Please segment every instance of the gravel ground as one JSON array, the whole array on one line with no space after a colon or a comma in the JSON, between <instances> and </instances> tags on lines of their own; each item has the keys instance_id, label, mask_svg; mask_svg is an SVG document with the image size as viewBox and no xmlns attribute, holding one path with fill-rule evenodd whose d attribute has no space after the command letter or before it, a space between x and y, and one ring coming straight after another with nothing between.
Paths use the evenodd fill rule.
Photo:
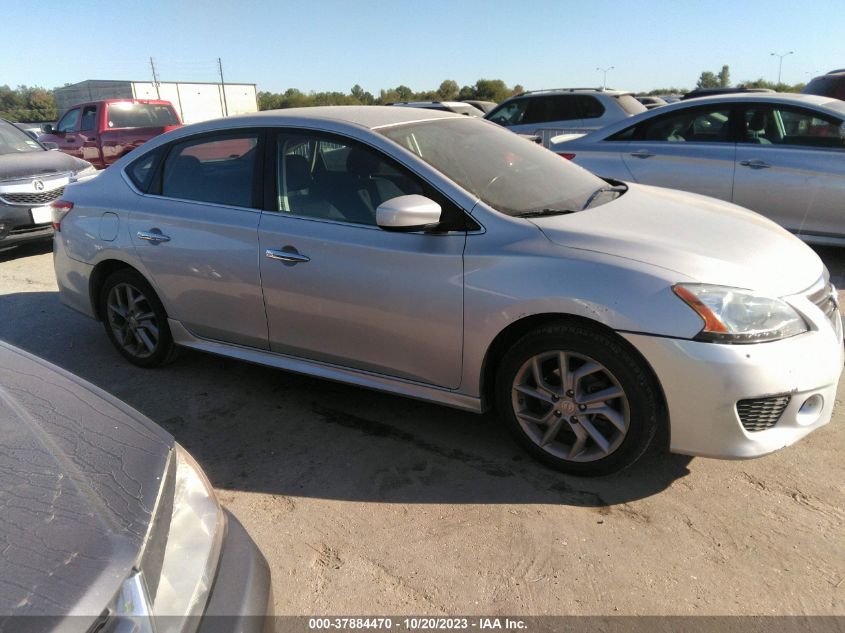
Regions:
<instances>
[{"instance_id":1,"label":"gravel ground","mask_svg":"<svg viewBox=\"0 0 845 633\"><path fill-rule=\"evenodd\" d=\"M129 365L111 348L100 325L59 305L49 244L0 253L0 338L67 368L131 404L170 431L201 462L225 505L241 520L264 553L273 572L277 614L513 614L518 615L579 614L845 614L845 483L842 387L832 423L791 448L755 461L730 462L663 455L615 476L591 480L563 476L534 463L513 444L492 416L484 417L193 352L165 369L146 371ZM845 286L845 251L819 249L840 287Z\"/></svg>"}]
</instances>

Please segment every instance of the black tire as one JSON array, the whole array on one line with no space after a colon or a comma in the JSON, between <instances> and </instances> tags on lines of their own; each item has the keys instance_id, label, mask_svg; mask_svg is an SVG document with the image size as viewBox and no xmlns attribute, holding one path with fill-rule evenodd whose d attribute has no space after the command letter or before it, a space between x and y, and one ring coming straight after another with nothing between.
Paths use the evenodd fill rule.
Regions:
<instances>
[{"instance_id":1,"label":"black tire","mask_svg":"<svg viewBox=\"0 0 845 633\"><path fill-rule=\"evenodd\" d=\"M153 368L169 363L175 358L177 349L170 331L165 310L152 287L141 274L133 269L125 268L112 273L104 282L99 295L99 310L107 336L124 358L133 364L145 368ZM136 314L128 313L128 318L121 317L114 306L121 309L127 307L118 305L122 297L126 304L127 291L135 290L142 299L130 307ZM135 320L135 315L148 318ZM115 300L110 308L110 299ZM150 348L149 342L155 343Z\"/></svg>"},{"instance_id":2,"label":"black tire","mask_svg":"<svg viewBox=\"0 0 845 633\"><path fill-rule=\"evenodd\" d=\"M516 342L504 356L498 368L495 384L495 400L498 413L521 445L538 460L562 472L584 476L606 475L626 468L638 460L648 449L665 418L660 389L643 360L620 337L595 326L574 322L560 322L531 332ZM576 380L573 389L566 390L560 367L565 365L567 374L578 376L580 371L593 370ZM593 404L577 404L608 393L608 398ZM590 407L600 407L608 413L590 414ZM539 386L536 380L538 370L542 377ZM533 384L539 396L530 394ZM606 446L593 438L600 435ZM555 353L559 357L555 374ZM622 396L613 397L621 388Z\"/></svg>"}]
</instances>

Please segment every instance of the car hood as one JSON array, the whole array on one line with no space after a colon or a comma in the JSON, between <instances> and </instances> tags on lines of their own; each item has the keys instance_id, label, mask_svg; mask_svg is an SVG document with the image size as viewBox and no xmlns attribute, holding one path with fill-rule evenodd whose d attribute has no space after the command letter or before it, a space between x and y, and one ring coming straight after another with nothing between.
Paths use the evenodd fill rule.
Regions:
<instances>
[{"instance_id":1,"label":"car hood","mask_svg":"<svg viewBox=\"0 0 845 633\"><path fill-rule=\"evenodd\" d=\"M52 615L100 615L138 560L147 534L173 441L169 434L107 394L61 370L0 342L0 547L0 626L4 616ZM87 629L86 618L71 618L69 628Z\"/></svg>"},{"instance_id":2,"label":"car hood","mask_svg":"<svg viewBox=\"0 0 845 633\"><path fill-rule=\"evenodd\" d=\"M36 151L24 153L0 155L0 181L9 180L17 180L25 178L32 178L38 176L49 176L79 171L91 165L87 162L59 151Z\"/></svg>"},{"instance_id":3,"label":"car hood","mask_svg":"<svg viewBox=\"0 0 845 633\"><path fill-rule=\"evenodd\" d=\"M611 202L582 212L533 220L550 241L563 246L600 252L642 262L676 272L687 280L749 289L774 296L784 296L804 291L822 276L825 266L809 247L777 224L755 213L729 203L687 192L629 183L627 192Z\"/></svg>"}]
</instances>

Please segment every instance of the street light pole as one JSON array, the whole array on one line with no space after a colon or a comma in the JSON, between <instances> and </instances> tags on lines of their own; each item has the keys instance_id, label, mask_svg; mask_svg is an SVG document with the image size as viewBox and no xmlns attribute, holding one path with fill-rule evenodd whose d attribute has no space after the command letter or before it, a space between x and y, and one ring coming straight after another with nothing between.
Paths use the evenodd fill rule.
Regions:
<instances>
[{"instance_id":1,"label":"street light pole","mask_svg":"<svg viewBox=\"0 0 845 633\"><path fill-rule=\"evenodd\" d=\"M603 72L603 77L602 90L606 89L606 79L608 71L612 70L616 67L612 66L611 66L606 68L597 67L596 70Z\"/></svg>"},{"instance_id":2,"label":"street light pole","mask_svg":"<svg viewBox=\"0 0 845 633\"><path fill-rule=\"evenodd\" d=\"M781 82L781 75L783 58L794 53L794 51L789 51L788 53L780 54L775 53L771 53L771 56L775 56L779 57L779 63L778 84L782 83Z\"/></svg>"}]
</instances>

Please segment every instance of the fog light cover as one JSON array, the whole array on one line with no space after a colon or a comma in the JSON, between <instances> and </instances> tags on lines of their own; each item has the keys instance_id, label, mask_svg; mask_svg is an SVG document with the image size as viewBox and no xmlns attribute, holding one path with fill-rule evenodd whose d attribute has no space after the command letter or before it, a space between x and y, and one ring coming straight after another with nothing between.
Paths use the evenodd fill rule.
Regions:
<instances>
[{"instance_id":1,"label":"fog light cover","mask_svg":"<svg viewBox=\"0 0 845 633\"><path fill-rule=\"evenodd\" d=\"M807 399L801 406L796 416L797 423L803 426L808 426L817 422L822 412L824 405L824 398L819 394L814 394Z\"/></svg>"}]
</instances>

